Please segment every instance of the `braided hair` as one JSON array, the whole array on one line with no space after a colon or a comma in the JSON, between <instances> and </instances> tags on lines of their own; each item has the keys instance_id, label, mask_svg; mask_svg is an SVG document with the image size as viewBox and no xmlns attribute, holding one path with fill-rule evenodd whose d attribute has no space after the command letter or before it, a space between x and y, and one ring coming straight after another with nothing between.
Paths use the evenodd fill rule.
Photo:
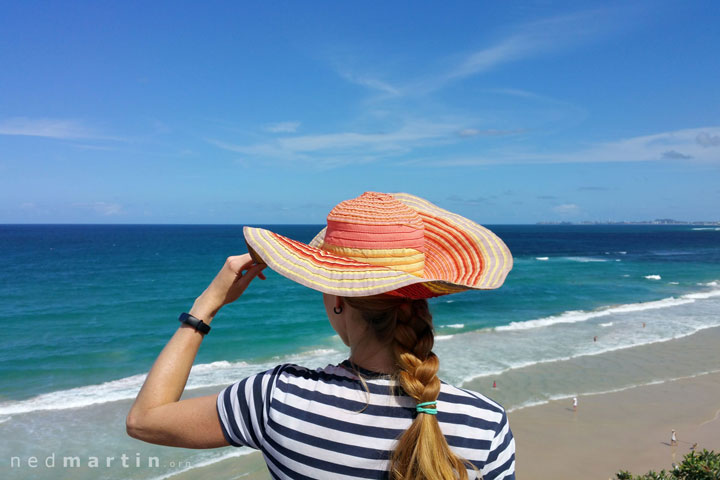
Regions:
<instances>
[{"instance_id":1,"label":"braided hair","mask_svg":"<svg viewBox=\"0 0 720 480\"><path fill-rule=\"evenodd\" d=\"M395 377L401 389L418 403L436 402L441 386L438 376L439 359L432 351L434 336L431 314L426 300L414 300L386 295L369 297L345 297L344 301L358 312L374 333L378 341L390 343L397 369ZM452 452L440 428L436 415L418 414L411 425L399 438L390 458L390 477L394 480L468 480L467 467L475 469L473 465Z\"/></svg>"}]
</instances>

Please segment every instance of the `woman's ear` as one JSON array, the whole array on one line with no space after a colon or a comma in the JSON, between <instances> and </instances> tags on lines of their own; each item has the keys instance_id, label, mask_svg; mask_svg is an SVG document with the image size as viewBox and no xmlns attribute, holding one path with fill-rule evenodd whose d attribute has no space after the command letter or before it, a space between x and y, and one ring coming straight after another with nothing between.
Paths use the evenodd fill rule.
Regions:
<instances>
[{"instance_id":1,"label":"woman's ear","mask_svg":"<svg viewBox=\"0 0 720 480\"><path fill-rule=\"evenodd\" d=\"M323 294L323 299L327 315L331 325L344 343L349 346L349 340L347 332L347 315L345 311L346 306L342 297L328 294Z\"/></svg>"}]
</instances>

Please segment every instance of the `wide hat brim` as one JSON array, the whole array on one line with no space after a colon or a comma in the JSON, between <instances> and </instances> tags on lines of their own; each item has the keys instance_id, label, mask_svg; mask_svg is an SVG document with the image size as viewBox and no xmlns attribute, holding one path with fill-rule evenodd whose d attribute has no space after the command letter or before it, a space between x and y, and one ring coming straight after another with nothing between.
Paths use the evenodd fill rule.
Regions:
<instances>
[{"instance_id":1,"label":"wide hat brim","mask_svg":"<svg viewBox=\"0 0 720 480\"><path fill-rule=\"evenodd\" d=\"M488 229L468 219L438 207L423 199L406 193L389 194L418 213L424 225L425 233L425 267L421 276L382 266L374 265L334 254L321 249L326 229L321 230L311 242L307 245L262 228L244 227L244 236L251 254L256 262L265 264L278 273L298 283L321 292L339 296L358 297L382 294L391 294L415 299L428 298L474 289L486 290L500 287L513 265L512 255L503 241Z\"/></svg>"}]
</instances>

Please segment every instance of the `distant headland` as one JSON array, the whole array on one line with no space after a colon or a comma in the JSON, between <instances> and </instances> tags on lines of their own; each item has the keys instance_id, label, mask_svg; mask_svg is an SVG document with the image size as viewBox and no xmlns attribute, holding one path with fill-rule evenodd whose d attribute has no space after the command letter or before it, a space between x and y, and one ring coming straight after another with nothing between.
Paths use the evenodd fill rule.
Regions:
<instances>
[{"instance_id":1,"label":"distant headland","mask_svg":"<svg viewBox=\"0 0 720 480\"><path fill-rule=\"evenodd\" d=\"M610 220L604 221L583 221L579 222L559 221L543 221L535 223L538 225L682 225L705 226L720 226L720 221L691 221L668 219L654 219L656 220L638 221L614 221Z\"/></svg>"}]
</instances>

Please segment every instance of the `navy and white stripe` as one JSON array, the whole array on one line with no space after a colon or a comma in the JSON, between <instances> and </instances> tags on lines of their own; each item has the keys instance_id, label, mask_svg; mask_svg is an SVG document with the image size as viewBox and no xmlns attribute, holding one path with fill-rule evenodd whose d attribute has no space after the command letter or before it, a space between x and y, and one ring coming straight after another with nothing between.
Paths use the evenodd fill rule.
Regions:
<instances>
[{"instance_id":1,"label":"navy and white stripe","mask_svg":"<svg viewBox=\"0 0 720 480\"><path fill-rule=\"evenodd\" d=\"M391 381L388 377L360 370L366 382L368 392L346 363L314 370L290 364L280 365L271 370L247 378L224 389L218 397L217 408L223 432L228 442L235 446L248 446L262 451L272 477L278 479L358 479L388 479L388 458L397 439L410 425L416 414L414 400L401 392L391 393ZM437 419L448 443L454 452L477 467L484 480L514 480L515 445L505 412L498 404L479 394L442 383L437 405ZM467 470L470 479L478 477L474 470Z\"/></svg>"}]
</instances>

